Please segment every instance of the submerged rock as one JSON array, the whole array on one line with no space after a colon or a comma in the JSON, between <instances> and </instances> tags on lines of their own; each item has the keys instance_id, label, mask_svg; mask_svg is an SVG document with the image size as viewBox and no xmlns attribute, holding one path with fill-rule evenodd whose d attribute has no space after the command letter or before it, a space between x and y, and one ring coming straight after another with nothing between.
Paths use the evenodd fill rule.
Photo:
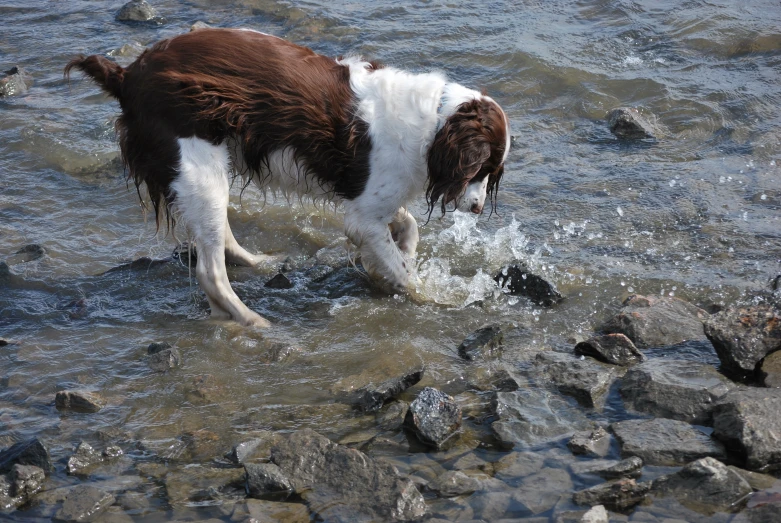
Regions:
<instances>
[{"instance_id":1,"label":"submerged rock","mask_svg":"<svg viewBox=\"0 0 781 523\"><path fill-rule=\"evenodd\" d=\"M564 298L559 292L554 285L548 282L539 276L533 274L522 264L512 264L502 269L494 278L501 288L506 288L512 295L521 295L528 298L538 305L551 306L562 301Z\"/></svg>"},{"instance_id":2,"label":"submerged rock","mask_svg":"<svg viewBox=\"0 0 781 523\"><path fill-rule=\"evenodd\" d=\"M229 452L225 454L225 457L237 465L242 465L254 460L265 459L270 456L271 448L282 440L282 435L271 431L263 431L256 434L253 438L236 445Z\"/></svg>"},{"instance_id":3,"label":"submerged rock","mask_svg":"<svg viewBox=\"0 0 781 523\"><path fill-rule=\"evenodd\" d=\"M622 368L601 363L591 358L580 359L568 354L552 352L542 352L536 356L534 367L534 374L548 380L554 384L561 393L575 398L580 405L588 408L603 407L606 394L614 380L624 372Z\"/></svg>"},{"instance_id":4,"label":"submerged rock","mask_svg":"<svg viewBox=\"0 0 781 523\"><path fill-rule=\"evenodd\" d=\"M430 387L425 387L409 407L405 420L405 426L412 430L421 442L440 448L459 431L462 421L462 410L454 398L440 391Z\"/></svg>"},{"instance_id":5,"label":"submerged rock","mask_svg":"<svg viewBox=\"0 0 781 523\"><path fill-rule=\"evenodd\" d=\"M96 520L114 503L115 499L113 495L109 493L88 485L78 485L69 492L61 508L54 516L53 521L66 523L85 522L91 522Z\"/></svg>"},{"instance_id":6,"label":"submerged rock","mask_svg":"<svg viewBox=\"0 0 781 523\"><path fill-rule=\"evenodd\" d=\"M26 501L34 494L41 489L45 480L45 474L44 470L36 466L15 464L12 469L9 475L10 483L10 489L9 494L16 498L21 498Z\"/></svg>"},{"instance_id":7,"label":"submerged rock","mask_svg":"<svg viewBox=\"0 0 781 523\"><path fill-rule=\"evenodd\" d=\"M622 139L637 139L656 138L656 133L651 122L635 108L627 107L620 107L610 111L607 116L608 123L611 133Z\"/></svg>"},{"instance_id":8,"label":"submerged rock","mask_svg":"<svg viewBox=\"0 0 781 523\"><path fill-rule=\"evenodd\" d=\"M145 0L132 0L121 7L114 18L118 21L129 22L141 22L150 23L158 25L165 23L165 19Z\"/></svg>"},{"instance_id":9,"label":"submerged rock","mask_svg":"<svg viewBox=\"0 0 781 523\"><path fill-rule=\"evenodd\" d=\"M645 360L645 356L641 353L628 337L620 333L616 333L592 337L585 341L578 343L574 348L575 354L589 356L606 363L623 366L630 366L641 362Z\"/></svg>"},{"instance_id":10,"label":"submerged rock","mask_svg":"<svg viewBox=\"0 0 781 523\"><path fill-rule=\"evenodd\" d=\"M645 500L651 488L651 482L638 483L633 479L626 478L612 482L602 484L583 490L574 493L573 500L576 504L593 506L602 505L613 511L624 512Z\"/></svg>"},{"instance_id":11,"label":"submerged rock","mask_svg":"<svg viewBox=\"0 0 781 523\"><path fill-rule=\"evenodd\" d=\"M77 447L73 455L68 460L66 470L68 474L78 474L86 472L91 467L103 461L103 457L91 446L83 440Z\"/></svg>"},{"instance_id":12,"label":"submerged rock","mask_svg":"<svg viewBox=\"0 0 781 523\"><path fill-rule=\"evenodd\" d=\"M30 244L20 249L6 259L6 263L10 266L12 266L41 259L46 255L46 249L38 244Z\"/></svg>"},{"instance_id":13,"label":"submerged rock","mask_svg":"<svg viewBox=\"0 0 781 523\"><path fill-rule=\"evenodd\" d=\"M604 457L610 452L611 436L604 428L599 427L591 431L586 431L576 432L572 437L567 444L568 448L576 455L583 455L591 457Z\"/></svg>"},{"instance_id":14,"label":"submerged rock","mask_svg":"<svg viewBox=\"0 0 781 523\"><path fill-rule=\"evenodd\" d=\"M453 497L470 494L480 489L481 485L480 481L467 475L460 471L447 471L431 482L427 486L428 489L436 493L441 497Z\"/></svg>"},{"instance_id":15,"label":"submerged rock","mask_svg":"<svg viewBox=\"0 0 781 523\"><path fill-rule=\"evenodd\" d=\"M689 424L681 421L661 418L646 420L628 420L611 424L610 429L620 444L622 457L638 456L648 465L681 465L705 457L714 457L725 460L726 456L723 445Z\"/></svg>"},{"instance_id":16,"label":"submerged rock","mask_svg":"<svg viewBox=\"0 0 781 523\"><path fill-rule=\"evenodd\" d=\"M53 466L48 448L37 437L29 440L17 443L11 447L0 452L0 472L7 472L11 470L15 464L28 465L36 466L44 470L47 474L53 470Z\"/></svg>"},{"instance_id":17,"label":"submerged rock","mask_svg":"<svg viewBox=\"0 0 781 523\"><path fill-rule=\"evenodd\" d=\"M182 360L180 352L175 348L166 342L158 343L156 342L149 345L148 350L149 355L147 361L150 368L156 372L165 372L174 368L180 365Z\"/></svg>"},{"instance_id":18,"label":"submerged rock","mask_svg":"<svg viewBox=\"0 0 781 523\"><path fill-rule=\"evenodd\" d=\"M0 79L0 97L17 95L26 93L33 84L32 76L25 70L17 66L13 66L10 70L5 71L5 76Z\"/></svg>"},{"instance_id":19,"label":"submerged rock","mask_svg":"<svg viewBox=\"0 0 781 523\"><path fill-rule=\"evenodd\" d=\"M395 431L402 428L407 413L409 408L409 403L402 401L394 401L381 410L377 412L376 416L377 426L382 430Z\"/></svg>"},{"instance_id":20,"label":"submerged rock","mask_svg":"<svg viewBox=\"0 0 781 523\"><path fill-rule=\"evenodd\" d=\"M596 475L607 479L630 478L636 478L640 477L643 465L642 459L636 456L620 460L593 460L575 463L570 466L572 473L576 475Z\"/></svg>"},{"instance_id":21,"label":"submerged rock","mask_svg":"<svg viewBox=\"0 0 781 523\"><path fill-rule=\"evenodd\" d=\"M377 411L388 401L395 398L410 387L416 384L422 379L424 372L424 368L420 368L411 370L400 376L386 380L377 385L370 384L356 391L351 398L351 402L355 407L364 412L373 412Z\"/></svg>"},{"instance_id":22,"label":"submerged rock","mask_svg":"<svg viewBox=\"0 0 781 523\"><path fill-rule=\"evenodd\" d=\"M69 410L74 412L89 413L94 413L99 411L105 406L106 402L101 396L93 392L77 390L69 391L62 390L56 393L55 402L56 408L60 410Z\"/></svg>"},{"instance_id":23,"label":"submerged rock","mask_svg":"<svg viewBox=\"0 0 781 523\"><path fill-rule=\"evenodd\" d=\"M293 283L290 280L285 274L279 273L264 283L264 287L275 289L289 289L294 287Z\"/></svg>"},{"instance_id":24,"label":"submerged rock","mask_svg":"<svg viewBox=\"0 0 781 523\"><path fill-rule=\"evenodd\" d=\"M460 357L466 360L471 361L488 356L494 351L498 349L502 343L503 339L503 333L501 329L498 325L490 325L481 328L472 333L465 338L459 346L457 350Z\"/></svg>"}]
</instances>

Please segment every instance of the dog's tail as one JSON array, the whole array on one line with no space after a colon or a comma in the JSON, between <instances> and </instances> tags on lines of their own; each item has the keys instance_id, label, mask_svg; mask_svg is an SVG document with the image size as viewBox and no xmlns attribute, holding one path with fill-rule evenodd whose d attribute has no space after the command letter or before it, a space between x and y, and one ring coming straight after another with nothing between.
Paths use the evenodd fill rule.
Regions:
<instances>
[{"instance_id":1,"label":"dog's tail","mask_svg":"<svg viewBox=\"0 0 781 523\"><path fill-rule=\"evenodd\" d=\"M64 78L69 79L71 70L75 67L79 69L85 74L90 77L106 92L118 100L121 100L122 90L122 85L124 78L124 69L116 63L101 55L93 55L87 56L79 55L70 61L66 66L64 70Z\"/></svg>"}]
</instances>

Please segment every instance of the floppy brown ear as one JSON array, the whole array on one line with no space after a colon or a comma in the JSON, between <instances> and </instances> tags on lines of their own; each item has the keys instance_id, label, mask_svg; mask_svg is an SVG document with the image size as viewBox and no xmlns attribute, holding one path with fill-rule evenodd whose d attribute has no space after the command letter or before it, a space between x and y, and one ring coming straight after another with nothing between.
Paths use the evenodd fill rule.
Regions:
<instances>
[{"instance_id":1,"label":"floppy brown ear","mask_svg":"<svg viewBox=\"0 0 781 523\"><path fill-rule=\"evenodd\" d=\"M484 131L480 116L481 106L477 99L460 105L456 112L447 119L442 127L437 133L427 155L428 173L428 184L426 195L430 215L437 201L441 198L441 208L444 215L447 204L456 200L463 192L467 184L478 172L491 153L490 142Z\"/></svg>"}]
</instances>

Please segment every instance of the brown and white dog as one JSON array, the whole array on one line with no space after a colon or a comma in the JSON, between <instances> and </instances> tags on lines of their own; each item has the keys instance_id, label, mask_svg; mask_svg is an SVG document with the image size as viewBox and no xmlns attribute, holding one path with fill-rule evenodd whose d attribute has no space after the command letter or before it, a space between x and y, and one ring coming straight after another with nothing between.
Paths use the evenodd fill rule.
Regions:
<instances>
[{"instance_id":1,"label":"brown and white dog","mask_svg":"<svg viewBox=\"0 0 781 523\"><path fill-rule=\"evenodd\" d=\"M268 322L241 302L229 284L225 263L253 266L264 260L264 256L250 254L235 240L227 220L230 182L237 173L264 189L327 199L343 205L345 234L360 250L363 267L383 288L398 292L410 286L411 264L418 242L417 223L406 207L412 199L425 194L430 213L440 200L443 214L450 203L460 210L481 214L487 198L493 206L510 144L509 121L497 103L486 95L447 81L441 73L413 74L357 58L331 59L276 37L244 29L202 29L157 43L125 69L101 55L75 57L65 68L66 78L73 67L80 69L120 102L122 113L116 124L123 161L138 189L144 183L159 221L182 222L198 248L196 276L209 301L213 318L232 319L244 325L268 326Z\"/></svg>"}]
</instances>

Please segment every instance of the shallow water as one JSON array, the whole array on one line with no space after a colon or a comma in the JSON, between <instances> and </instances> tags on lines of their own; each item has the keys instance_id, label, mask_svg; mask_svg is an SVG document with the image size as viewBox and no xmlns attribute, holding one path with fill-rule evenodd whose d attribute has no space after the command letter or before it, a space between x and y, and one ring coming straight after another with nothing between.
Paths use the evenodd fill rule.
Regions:
<instances>
[{"instance_id":1,"label":"shallow water","mask_svg":"<svg viewBox=\"0 0 781 523\"><path fill-rule=\"evenodd\" d=\"M781 9L776 2L653 1L637 2L424 2L285 2L266 0L153 2L167 21L161 26L127 25L113 20L123 1L0 2L0 67L26 67L36 82L26 95L0 99L0 260L33 242L47 249L43 259L11 265L10 281L0 283L0 336L19 343L0 348L0 447L36 434L50 441L55 459L65 459L79 440L98 441L100 437L128 442L129 463L161 457L171 463L208 462L252 430L312 428L336 440L370 430L375 421L352 414L334 399L341 380L378 368L403 369L422 362L427 370L422 384L459 392L468 373L454 349L467 334L487 323L500 323L509 331L503 362L521 367L540 348L563 348L588 335L631 293L674 295L705 307L747 300L781 270L781 81ZM177 242L156 227L125 180L112 130L118 106L75 74L69 85L62 79L62 68L74 54L108 53L124 64L133 59L118 52L125 44L145 45L186 31L198 19L217 26L259 29L311 47L326 55L357 53L415 71L439 69L459 83L485 89L508 112L515 141L500 190L498 213L479 217L451 213L422 225L418 258L422 300L376 294L347 260L339 215L328 208L265 197L252 189L235 188L229 217L237 238L248 250L286 254L301 262L330 246L340 268L320 281L305 271L294 272L292 291L264 288L271 271L231 268L238 296L275 325L262 333L207 319L208 306L187 266L177 263L105 272L139 257L168 258ZM498 292L491 279L503 264L520 258L568 297L549 310ZM619 105L635 106L656 117L663 132L658 140L624 144L609 133L604 114ZM225 517L225 508L170 506L152 480L133 486L151 500L149 509L130 515L142 521L177 517ZM100 392L110 404L97 415L63 414L53 409L55 391L78 387ZM496 458L482 396L478 396L459 451ZM183 353L183 365L165 376L151 371L145 361L147 344L157 340L173 343ZM453 454L391 454L401 471L446 467ZM215 435L214 454L182 454L181 435L204 428ZM696 345L682 351L684 358L716 363L711 348ZM618 399L593 417L604 422L625 416ZM294 354L276 362L269 344L291 344ZM194 380L209 373L212 393L195 394ZM423 201L411 208L421 225L426 222ZM77 482L63 475L61 470L48 486ZM114 475L133 475L131 465Z\"/></svg>"}]
</instances>

